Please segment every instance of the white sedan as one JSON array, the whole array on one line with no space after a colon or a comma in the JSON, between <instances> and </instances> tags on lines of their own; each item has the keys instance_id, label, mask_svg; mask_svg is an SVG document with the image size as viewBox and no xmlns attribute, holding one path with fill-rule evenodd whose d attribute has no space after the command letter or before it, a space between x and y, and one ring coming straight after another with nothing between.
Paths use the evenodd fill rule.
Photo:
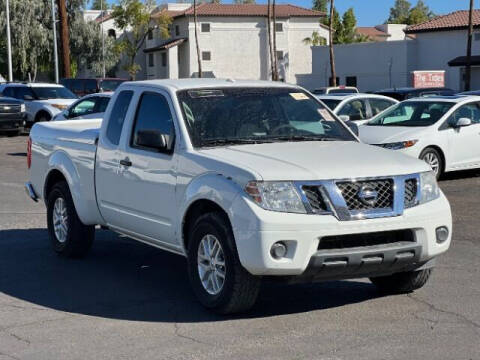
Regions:
<instances>
[{"instance_id":1,"label":"white sedan","mask_svg":"<svg viewBox=\"0 0 480 360\"><path fill-rule=\"evenodd\" d=\"M66 109L60 113L53 117L53 121L65 120L78 119L87 119L102 118L104 113L113 94L112 92L107 92L103 93L96 93L84 96L80 99L71 105Z\"/></svg>"},{"instance_id":2,"label":"white sedan","mask_svg":"<svg viewBox=\"0 0 480 360\"><path fill-rule=\"evenodd\" d=\"M363 142L402 152L425 161L429 164L439 178L444 172L476 168L480 168L480 101L480 97L472 96L456 96L440 97L416 98L402 102L380 114L365 125L359 126L359 137Z\"/></svg>"},{"instance_id":3,"label":"white sedan","mask_svg":"<svg viewBox=\"0 0 480 360\"><path fill-rule=\"evenodd\" d=\"M378 95L357 93L359 94L346 94L324 95L314 95L326 105L338 116L344 121L354 121L358 125L365 123L375 116L393 105L397 104L398 101L389 97Z\"/></svg>"}]
</instances>

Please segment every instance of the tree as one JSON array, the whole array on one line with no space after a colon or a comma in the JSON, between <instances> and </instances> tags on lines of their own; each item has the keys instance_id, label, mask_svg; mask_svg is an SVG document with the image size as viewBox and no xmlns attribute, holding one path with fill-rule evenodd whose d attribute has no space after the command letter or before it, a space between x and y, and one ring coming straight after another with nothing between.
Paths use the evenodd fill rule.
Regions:
<instances>
[{"instance_id":1,"label":"tree","mask_svg":"<svg viewBox=\"0 0 480 360\"><path fill-rule=\"evenodd\" d=\"M335 63L334 56L333 38L334 24L334 0L330 0L330 11L329 32L329 47L330 59L331 75L332 79L331 86L337 86L336 79Z\"/></svg>"},{"instance_id":2,"label":"tree","mask_svg":"<svg viewBox=\"0 0 480 360\"><path fill-rule=\"evenodd\" d=\"M387 21L387 23L398 24L406 24L409 16L411 4L409 1L405 0L396 0L394 5L390 10L390 15Z\"/></svg>"},{"instance_id":3,"label":"tree","mask_svg":"<svg viewBox=\"0 0 480 360\"><path fill-rule=\"evenodd\" d=\"M201 57L199 44L198 37L197 13L197 7L196 0L193 0L194 20L194 28L195 40L197 56L198 70L198 77L202 79L202 70Z\"/></svg>"},{"instance_id":4,"label":"tree","mask_svg":"<svg viewBox=\"0 0 480 360\"><path fill-rule=\"evenodd\" d=\"M305 45L316 46L321 46L326 45L326 39L320 36L318 32L317 31L313 31L311 37L307 37L302 40Z\"/></svg>"},{"instance_id":5,"label":"tree","mask_svg":"<svg viewBox=\"0 0 480 360\"><path fill-rule=\"evenodd\" d=\"M104 10L108 9L109 6L107 0L93 0L92 4L90 8L92 10Z\"/></svg>"},{"instance_id":6,"label":"tree","mask_svg":"<svg viewBox=\"0 0 480 360\"><path fill-rule=\"evenodd\" d=\"M435 16L431 10L426 6L422 0L419 0L416 5L416 6L411 9L410 9L408 17L406 22L408 25L412 25L422 23L427 21L433 17Z\"/></svg>"},{"instance_id":7,"label":"tree","mask_svg":"<svg viewBox=\"0 0 480 360\"><path fill-rule=\"evenodd\" d=\"M326 13L328 9L327 5L328 5L329 0L313 0L313 4L312 8L313 10L320 11Z\"/></svg>"},{"instance_id":8,"label":"tree","mask_svg":"<svg viewBox=\"0 0 480 360\"><path fill-rule=\"evenodd\" d=\"M334 7L333 10L333 43L336 44L341 43L341 36L343 33L343 25L342 20L339 13L338 12ZM321 23L329 27L330 27L330 15L328 15L321 20Z\"/></svg>"},{"instance_id":9,"label":"tree","mask_svg":"<svg viewBox=\"0 0 480 360\"><path fill-rule=\"evenodd\" d=\"M139 0L120 0L119 5L114 6L111 16L114 20L116 27L125 32L117 42L116 47L117 53L124 53L128 59L127 64L123 67L134 81L137 73L142 67L135 62L137 54L145 42L146 37L148 33L157 29L161 37L166 39L170 36L168 28L172 20L167 14L161 14L153 18L151 14L153 9L151 2L144 3Z\"/></svg>"},{"instance_id":10,"label":"tree","mask_svg":"<svg viewBox=\"0 0 480 360\"><path fill-rule=\"evenodd\" d=\"M357 21L354 12L353 8L349 8L343 15L342 23L341 32L337 37L339 43L351 43L355 42Z\"/></svg>"}]
</instances>

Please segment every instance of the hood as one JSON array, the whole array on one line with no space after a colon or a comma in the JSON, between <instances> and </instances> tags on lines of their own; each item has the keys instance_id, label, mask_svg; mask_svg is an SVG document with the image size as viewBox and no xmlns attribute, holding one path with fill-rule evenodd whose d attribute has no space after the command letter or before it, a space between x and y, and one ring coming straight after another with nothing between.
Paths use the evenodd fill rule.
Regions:
<instances>
[{"instance_id":1,"label":"hood","mask_svg":"<svg viewBox=\"0 0 480 360\"><path fill-rule=\"evenodd\" d=\"M426 163L400 153L356 142L348 142L333 141L329 142L290 142L249 145L240 145L200 150L200 154L259 174L263 180L319 180L370 177L401 175L419 172L428 171L429 167Z\"/></svg>"},{"instance_id":2,"label":"hood","mask_svg":"<svg viewBox=\"0 0 480 360\"><path fill-rule=\"evenodd\" d=\"M427 127L409 127L387 126L375 126L363 125L359 127L359 137L364 143L371 144L378 144L412 140L418 140L423 134L426 131Z\"/></svg>"},{"instance_id":3,"label":"hood","mask_svg":"<svg viewBox=\"0 0 480 360\"><path fill-rule=\"evenodd\" d=\"M23 104L23 101L14 98L4 97L0 96L0 104L14 104L16 105Z\"/></svg>"},{"instance_id":4,"label":"hood","mask_svg":"<svg viewBox=\"0 0 480 360\"><path fill-rule=\"evenodd\" d=\"M51 99L41 100L37 100L37 102L50 105L55 104L63 105L68 106L78 100L79 99L63 99L57 98L59 99Z\"/></svg>"}]
</instances>

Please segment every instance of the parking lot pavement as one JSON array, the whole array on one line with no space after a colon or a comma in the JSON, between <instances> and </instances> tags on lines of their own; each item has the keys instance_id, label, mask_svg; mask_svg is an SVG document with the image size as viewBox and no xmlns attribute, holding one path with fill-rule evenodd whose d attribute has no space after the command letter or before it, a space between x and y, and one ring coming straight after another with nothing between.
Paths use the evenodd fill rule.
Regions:
<instances>
[{"instance_id":1,"label":"parking lot pavement","mask_svg":"<svg viewBox=\"0 0 480 360\"><path fill-rule=\"evenodd\" d=\"M246 315L231 317L219 317L206 312L195 300L189 286L184 259L124 238L108 231L99 230L91 254L84 260L70 260L57 257L51 252L45 227L45 212L43 204L36 204L27 199L22 185L26 178L26 137L0 138L0 359L287 359L480 359L480 224L479 220L480 172L464 172L450 176L440 184L451 201L454 215L454 239L450 251L437 261L437 268L427 286L411 295L380 297L368 281L361 280L289 286L280 284L266 284L253 311Z\"/></svg>"}]
</instances>

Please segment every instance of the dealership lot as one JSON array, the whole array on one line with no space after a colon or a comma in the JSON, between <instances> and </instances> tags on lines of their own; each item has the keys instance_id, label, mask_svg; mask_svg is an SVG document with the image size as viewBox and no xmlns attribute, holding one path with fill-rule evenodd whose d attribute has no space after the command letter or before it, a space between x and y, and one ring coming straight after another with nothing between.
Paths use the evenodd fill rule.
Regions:
<instances>
[{"instance_id":1,"label":"dealership lot","mask_svg":"<svg viewBox=\"0 0 480 360\"><path fill-rule=\"evenodd\" d=\"M70 260L59 258L50 250L45 222L44 204L35 204L26 197L22 185L26 178L26 136L13 138L0 138L0 359L82 359L86 358L139 359L361 359L406 358L479 359L480 355L478 340L480 333L480 241L478 233L478 216L480 196L480 171L471 171L450 175L440 184L452 204L454 218L454 236L451 250L437 261L437 268L428 284L422 289L411 295L380 297L367 280L335 282L290 286L279 284L266 284L253 311L243 316L223 317L210 314L196 302L189 286L184 259L137 243L108 231L99 230L91 253L85 260Z\"/></svg>"}]
</instances>

